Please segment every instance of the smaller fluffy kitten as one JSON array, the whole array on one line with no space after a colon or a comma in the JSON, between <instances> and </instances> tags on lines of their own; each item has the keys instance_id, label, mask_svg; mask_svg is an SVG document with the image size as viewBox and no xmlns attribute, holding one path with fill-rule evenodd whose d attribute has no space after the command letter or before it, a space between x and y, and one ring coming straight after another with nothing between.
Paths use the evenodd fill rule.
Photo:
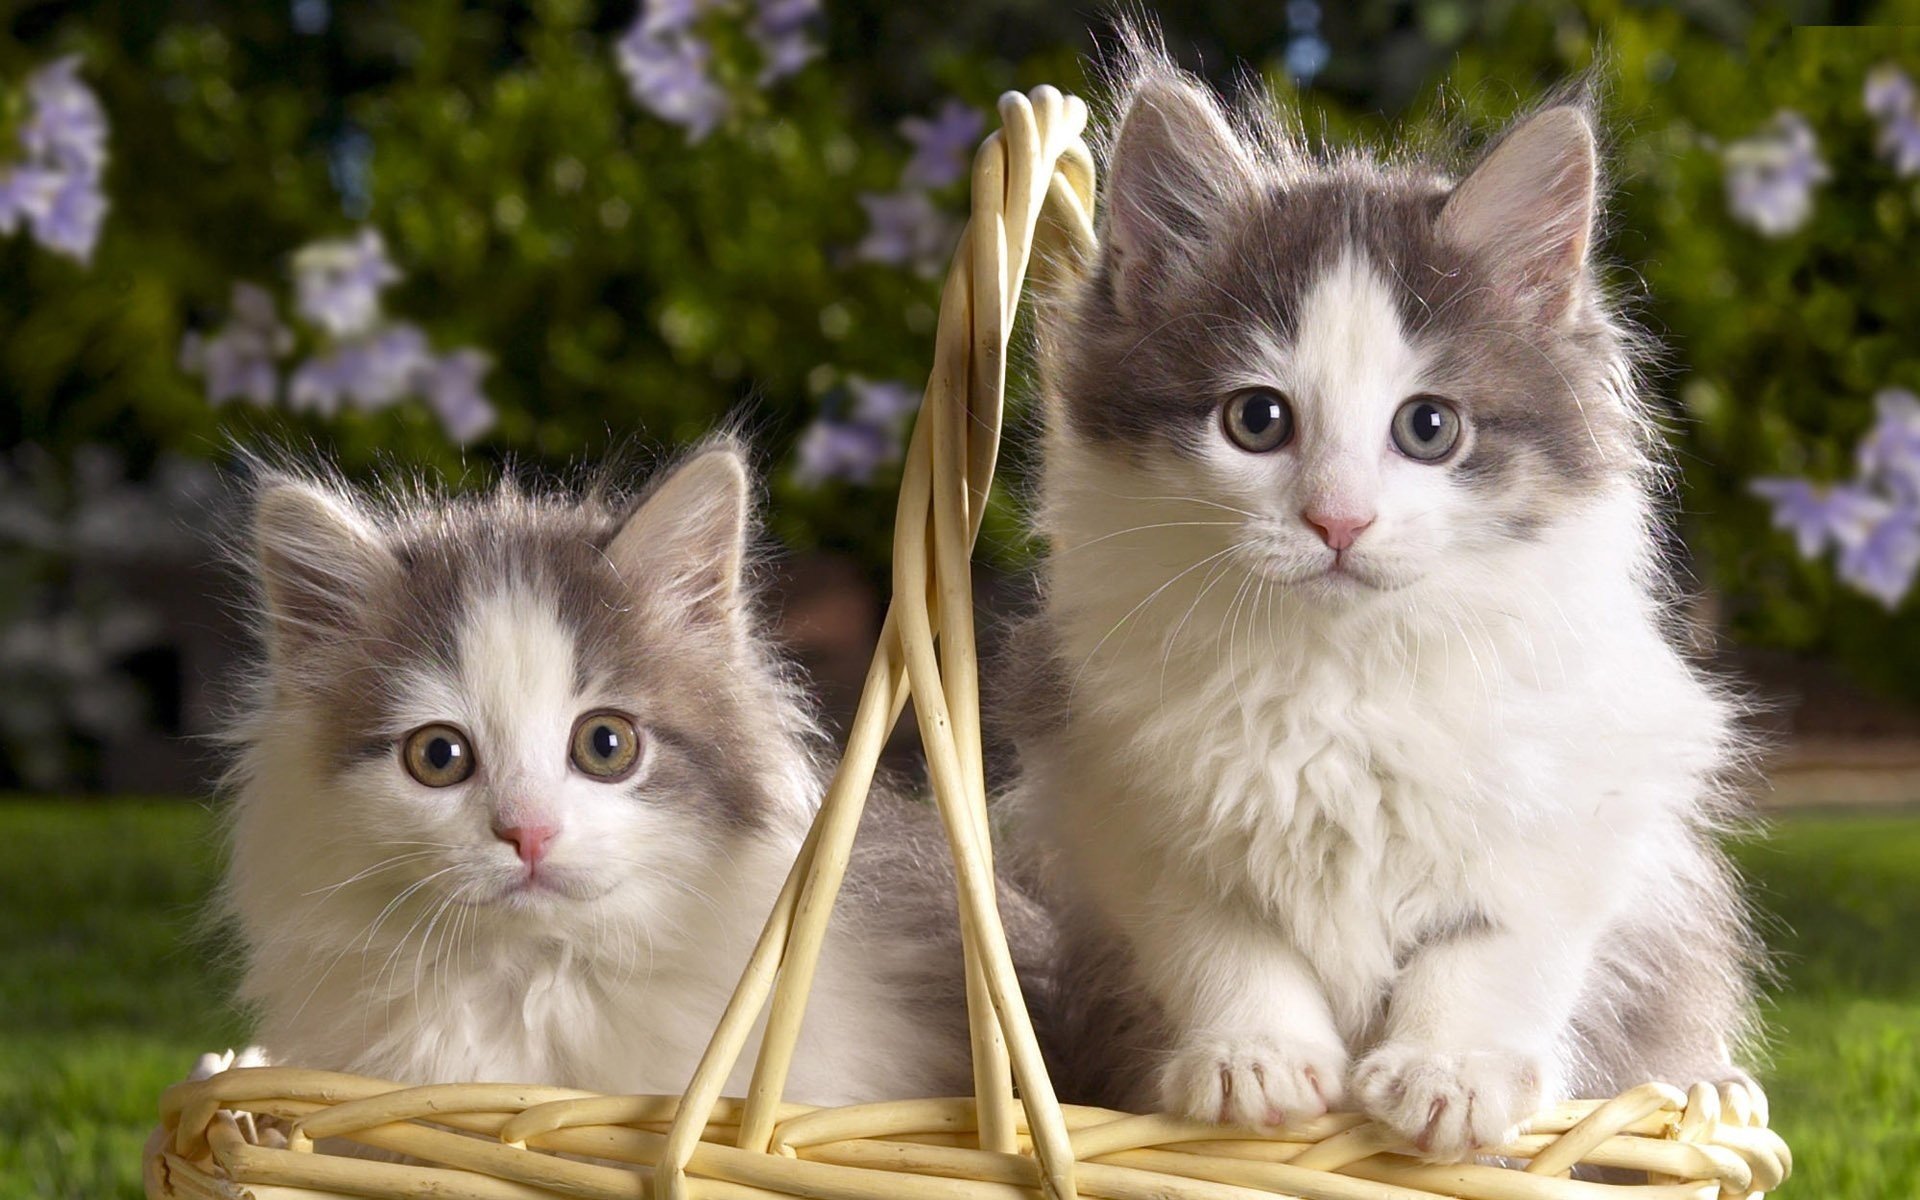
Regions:
<instances>
[{"instance_id":1,"label":"smaller fluffy kitten","mask_svg":"<svg viewBox=\"0 0 1920 1200\"><path fill-rule=\"evenodd\" d=\"M617 1093L679 1093L691 1076L823 793L822 742L794 683L756 622L741 568L750 533L748 476L738 451L723 444L698 453L634 504L498 490L486 496L358 495L329 479L268 474L256 493L253 558L263 596L267 667L237 732L226 905L244 941L243 999L258 1014L257 1038L275 1061L410 1082L491 1080L559 1084ZM828 939L787 1093L792 1099L828 1104L965 1092L971 1080L949 858L930 809L875 794ZM1011 893L1002 901L1024 958L1038 954L1045 928L1033 907ZM729 1085L738 1094L755 1060L750 1047Z\"/></svg>"},{"instance_id":2,"label":"smaller fluffy kitten","mask_svg":"<svg viewBox=\"0 0 1920 1200\"><path fill-rule=\"evenodd\" d=\"M1136 61L1106 178L1101 257L1046 347L1046 437L1036 525L1048 543L1041 614L1028 627L1018 798L1066 915L1053 1046L1064 1096L1264 1127L1353 1103L1438 1160L1502 1143L1517 1122L1558 1097L1609 1095L1644 1081L1739 1080L1728 1054L1748 1024L1751 954L1738 887L1714 841L1738 744L1729 698L1676 650L1656 536L1654 440L1634 387L1633 343L1598 288L1588 256L1598 204L1593 118L1580 103L1545 108L1509 131L1462 180L1420 161L1315 154L1266 110L1232 114L1155 53Z\"/></svg>"}]
</instances>

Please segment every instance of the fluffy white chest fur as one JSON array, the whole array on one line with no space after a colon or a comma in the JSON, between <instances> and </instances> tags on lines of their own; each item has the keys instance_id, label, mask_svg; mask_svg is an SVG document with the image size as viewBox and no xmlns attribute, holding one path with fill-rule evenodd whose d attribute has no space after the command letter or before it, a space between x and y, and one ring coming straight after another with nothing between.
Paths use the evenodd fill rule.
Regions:
<instances>
[{"instance_id":1,"label":"fluffy white chest fur","mask_svg":"<svg viewBox=\"0 0 1920 1200\"><path fill-rule=\"evenodd\" d=\"M1676 1048L1621 993L1640 953L1683 954L1684 931L1716 928L1725 903L1718 867L1699 839L1700 805L1728 751L1726 709L1657 634L1657 616L1631 579L1628 538L1605 534L1639 527L1633 513L1598 505L1587 519L1448 590L1451 611L1419 597L1362 614L1290 614L1257 585L1210 588L1203 576L1158 593L1167 576L1150 541L1101 542L1127 515L1104 505L1052 510L1069 544L1093 548L1056 558L1048 613L1068 716L1024 761L1020 803L1086 941L1122 943L1132 981L1169 1029L1156 1076L1118 1099L1219 1111L1230 1104L1234 1069L1265 1080L1235 1119L1260 1122L1338 1102L1350 1085L1349 1061L1411 1024L1449 1055L1507 1055L1478 1086L1519 1110L1555 1094L1605 1091L1647 1074L1730 1076L1724 1043L1695 1030ZM1577 1033L1583 1005L1625 1017L1632 1031L1586 1039ZM1737 1026L1737 1002L1714 998L1725 968L1714 966L1704 1008L1725 1033ZM1064 988L1126 988L1121 980L1070 974Z\"/></svg>"},{"instance_id":2,"label":"fluffy white chest fur","mask_svg":"<svg viewBox=\"0 0 1920 1200\"><path fill-rule=\"evenodd\" d=\"M1632 886L1632 873L1661 866L1638 852L1682 827L1702 772L1716 764L1725 729L1717 707L1660 640L1623 629L1618 607L1645 603L1590 562L1530 563L1529 570L1585 571L1589 587L1566 599L1512 593L1461 625L1418 611L1272 625L1253 588L1170 592L1106 637L1154 578L1131 591L1112 582L1140 560L1063 565L1053 605L1074 711L1059 771L1035 763L1059 798L1056 818L1098 841L1116 893L1152 891L1154 877L1172 869L1210 902L1242 906L1285 929L1326 985L1346 1037L1365 1036L1402 957L1421 939L1519 912L1562 889L1584 896L1596 919ZM1073 604L1081 569L1100 576L1099 603ZM1491 594L1510 587L1511 575L1487 579Z\"/></svg>"},{"instance_id":3,"label":"fluffy white chest fur","mask_svg":"<svg viewBox=\"0 0 1920 1200\"><path fill-rule=\"evenodd\" d=\"M695 881L713 901L654 915L654 934L539 930L533 921L479 928L473 916L427 904L395 908L372 938L358 925L378 919L383 906L326 913L303 906L247 919L259 947L243 994L264 1016L257 1037L276 1060L418 1083L453 1081L558 1081L609 1093L676 1094L685 1087L732 990L796 846L769 844L741 852L728 876ZM955 1085L953 1048L928 1055L929 1036L908 1008L887 1006L886 966L897 972L915 947L859 945L842 921L827 945L787 1091L792 1098L827 1105L893 1095L930 1094ZM728 1086L728 1094L743 1094L758 1046L758 1032ZM284 905L285 891L277 890L262 901ZM288 953L266 951L276 937ZM949 1030L932 1042L954 1041Z\"/></svg>"}]
</instances>

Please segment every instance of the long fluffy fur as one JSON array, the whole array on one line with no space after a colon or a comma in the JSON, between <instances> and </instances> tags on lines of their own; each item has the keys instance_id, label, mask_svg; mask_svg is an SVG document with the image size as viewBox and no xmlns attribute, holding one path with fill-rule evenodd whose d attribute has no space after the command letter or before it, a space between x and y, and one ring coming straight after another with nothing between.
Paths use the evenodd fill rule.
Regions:
<instances>
[{"instance_id":1,"label":"long fluffy fur","mask_svg":"<svg viewBox=\"0 0 1920 1200\"><path fill-rule=\"evenodd\" d=\"M686 1084L800 845L826 782L825 745L791 667L775 652L740 562L751 533L738 449L712 444L638 495L596 484L582 491L513 487L454 498L421 484L358 492L326 472L265 468L253 490L254 533L243 562L260 581L259 634L268 651L230 736L229 868L222 904L243 945L242 995L274 1060L408 1081L518 1080L626 1093L676 1093ZM929 809L882 791L872 797L821 964L788 1095L821 1104L957 1092L971 1079L950 862ZM602 706L637 714L647 757L630 782L603 785L560 769L575 712ZM480 765L469 782L434 791L412 782L401 767L396 739L428 719L469 726ZM514 852L489 833L489 820L530 805L562 820L548 864L563 895L513 893ZM1012 890L1002 898L1025 967L1044 960L1047 926L1033 903ZM750 1045L728 1087L742 1089L756 1053Z\"/></svg>"},{"instance_id":2,"label":"long fluffy fur","mask_svg":"<svg viewBox=\"0 0 1920 1200\"><path fill-rule=\"evenodd\" d=\"M1590 100L1578 93L1521 120L1462 178L1427 160L1314 150L1264 100L1232 113L1137 36L1119 78L1125 99L1107 142L1102 260L1064 303L1047 344L1044 466L1033 523L1048 545L1039 614L1016 642L1020 779L1011 796L1063 915L1063 971L1048 1041L1069 1097L1265 1125L1353 1099L1442 1159L1499 1141L1517 1120L1553 1096L1609 1094L1644 1080L1739 1079L1732 1055L1748 1030L1754 949L1739 889L1714 840L1739 805L1729 783L1743 758L1735 699L1676 649L1671 586L1657 547L1655 439L1637 388L1639 340L1598 283L1587 251L1600 199ZM1467 417L1462 450L1444 466L1415 465L1386 448L1395 406L1416 392L1446 395ZM1221 436L1221 403L1249 386L1291 393L1299 440L1264 457L1236 450ZM1350 581L1323 574L1335 560L1300 514L1331 497L1379 511L1346 559Z\"/></svg>"}]
</instances>

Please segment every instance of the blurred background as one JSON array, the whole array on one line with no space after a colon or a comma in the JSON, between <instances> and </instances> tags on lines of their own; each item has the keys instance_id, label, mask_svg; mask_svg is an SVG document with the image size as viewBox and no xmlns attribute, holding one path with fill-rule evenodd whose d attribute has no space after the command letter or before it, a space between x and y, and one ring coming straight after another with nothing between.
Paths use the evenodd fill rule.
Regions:
<instances>
[{"instance_id":1,"label":"blurred background","mask_svg":"<svg viewBox=\"0 0 1920 1200\"><path fill-rule=\"evenodd\" d=\"M780 629L837 712L848 702L878 626L898 458L928 364L939 279L965 213L965 172L1000 91L1048 82L1084 93L1101 9L1028 0L925 6L866 0L546 0L471 6L447 0L129 0L71 3L0 0L0 792L0 1196L132 1196L155 1093L199 1052L243 1039L215 944L194 922L218 868L209 815L215 730L246 644L213 542L232 514L222 482L240 447L289 446L334 458L358 478L415 469L478 488L506 468L558 472L617 453L645 460L740 418L769 473ZM1204 0L1158 10L1175 55L1228 89L1262 79L1328 138L1466 143L1572 73L1594 68L1605 85L1615 196L1607 251L1615 283L1665 349L1648 377L1673 448L1676 555L1698 584L1702 644L1762 698L1773 823L1739 848L1781 954L1769 1087L1800 1164L1789 1195L1920 1195L1920 883L1920 599L1920 5L1837 4ZM983 596L1016 604L1031 552L1003 495L983 537ZM1027 453L1015 435L1006 494L1016 496Z\"/></svg>"}]
</instances>

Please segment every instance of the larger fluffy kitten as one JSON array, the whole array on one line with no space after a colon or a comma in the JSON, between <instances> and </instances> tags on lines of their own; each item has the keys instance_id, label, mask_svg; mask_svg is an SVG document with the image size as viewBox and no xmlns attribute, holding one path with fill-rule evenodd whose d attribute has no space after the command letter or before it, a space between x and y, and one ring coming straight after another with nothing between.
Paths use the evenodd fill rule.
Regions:
<instances>
[{"instance_id":1,"label":"larger fluffy kitten","mask_svg":"<svg viewBox=\"0 0 1920 1200\"><path fill-rule=\"evenodd\" d=\"M749 525L747 477L738 454L725 446L697 455L635 505L501 491L478 497L358 496L328 482L270 477L258 493L254 533L271 662L238 735L227 903L243 934L243 996L259 1016L258 1038L276 1061L416 1082L492 1080L565 1084L610 1092L677 1093L686 1084L801 842L824 785L816 729L753 616L740 572ZM966 1091L970 1078L951 874L930 809L875 795L822 960L788 1095L829 1104ZM1011 894L1004 901L1022 954L1032 955L1044 930L1033 907ZM754 1060L750 1048L730 1085L738 1093Z\"/></svg>"},{"instance_id":2,"label":"larger fluffy kitten","mask_svg":"<svg viewBox=\"0 0 1920 1200\"><path fill-rule=\"evenodd\" d=\"M1579 104L1545 108L1512 129L1458 184L1425 165L1313 155L1265 112L1237 118L1161 60L1140 63L1110 155L1102 256L1047 347L1046 437L1036 525L1048 543L1042 605L1020 657L1043 666L1019 730L1020 800L1072 924L1054 1045L1068 1095L1265 1126L1353 1101L1438 1158L1494 1144L1546 1101L1641 1083L1736 1077L1727 1048L1747 1020L1749 949L1737 887L1711 837L1735 743L1728 700L1675 650L1659 576L1647 424L1633 389L1630 343L1596 286L1588 261L1597 200L1591 115Z\"/></svg>"}]
</instances>

